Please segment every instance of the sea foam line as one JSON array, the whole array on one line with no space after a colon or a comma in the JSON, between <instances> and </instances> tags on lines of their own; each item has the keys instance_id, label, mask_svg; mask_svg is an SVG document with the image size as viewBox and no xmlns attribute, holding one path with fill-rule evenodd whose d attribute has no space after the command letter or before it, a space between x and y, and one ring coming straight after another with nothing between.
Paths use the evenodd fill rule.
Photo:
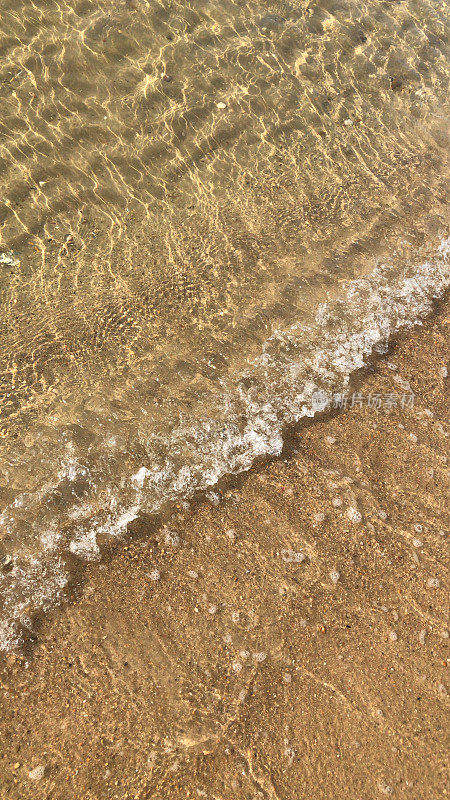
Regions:
<instances>
[{"instance_id":1,"label":"sea foam line","mask_svg":"<svg viewBox=\"0 0 450 800\"><path fill-rule=\"evenodd\" d=\"M3 596L3 610L0 622L0 648L7 649L20 643L20 626L31 627L33 613L53 606L64 591L69 578L64 556L67 551L85 561L100 558L99 536L123 536L128 525L144 511L158 512L167 500L188 500L197 491L211 488L224 475L248 470L257 456L278 456L283 448L283 426L315 415L314 396L319 392L328 393L345 390L353 373L365 365L372 352L384 352L392 335L419 323L431 311L433 300L442 296L450 282L449 263L450 239L444 239L432 260L396 273L395 266L379 265L369 276L349 281L339 297L318 305L313 323L306 325L298 323L283 331L276 331L267 339L260 354L241 375L232 375L222 381L213 416L202 417L200 412L190 425L183 424L172 430L164 458L156 456L157 449L150 430L147 440L147 462L121 481L128 489L127 504L121 503L120 497L111 497L107 511L100 520L89 517L90 507L81 505L70 512L76 528L68 541L59 530L42 531L40 551L22 557L9 573L0 576L0 592ZM62 471L59 480L75 480L84 467L72 459ZM7 520L8 508L0 519Z\"/></svg>"}]
</instances>

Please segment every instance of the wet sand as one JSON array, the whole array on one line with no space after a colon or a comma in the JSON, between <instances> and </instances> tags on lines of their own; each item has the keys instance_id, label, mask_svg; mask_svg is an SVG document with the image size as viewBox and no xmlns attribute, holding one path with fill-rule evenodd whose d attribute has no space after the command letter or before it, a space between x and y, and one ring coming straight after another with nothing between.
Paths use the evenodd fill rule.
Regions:
<instances>
[{"instance_id":1,"label":"wet sand","mask_svg":"<svg viewBox=\"0 0 450 800\"><path fill-rule=\"evenodd\" d=\"M283 457L258 466L213 496L179 512L166 527L145 519L133 524L133 537L106 562L91 565L76 598L43 622L35 646L25 655L8 654L2 674L3 693L0 735L2 741L1 798L96 798L204 798L208 800L299 800L303 798L436 798L446 796L446 652L448 647L445 532L448 528L448 432L448 305L443 304L424 326L403 337L358 380L363 402L289 432ZM388 396L400 396L413 390L414 407L389 407ZM382 409L368 407L367 398L380 393Z\"/></svg>"}]
</instances>

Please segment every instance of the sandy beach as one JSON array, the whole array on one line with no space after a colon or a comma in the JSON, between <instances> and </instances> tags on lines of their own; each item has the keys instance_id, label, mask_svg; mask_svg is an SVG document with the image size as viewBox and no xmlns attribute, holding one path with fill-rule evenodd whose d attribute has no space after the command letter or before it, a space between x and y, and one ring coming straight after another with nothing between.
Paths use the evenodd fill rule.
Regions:
<instances>
[{"instance_id":1,"label":"sandy beach","mask_svg":"<svg viewBox=\"0 0 450 800\"><path fill-rule=\"evenodd\" d=\"M448 499L449 233L448 12L440 0L46 0L0 1L0 800L439 800L447 796Z\"/></svg>"},{"instance_id":2,"label":"sandy beach","mask_svg":"<svg viewBox=\"0 0 450 800\"><path fill-rule=\"evenodd\" d=\"M447 797L445 749L448 695L445 669L448 644L445 535L448 530L448 305L441 304L432 318L394 343L389 353L375 361L350 390L347 409L333 411L288 433L282 457L260 465L187 508L183 508L165 525L143 519L132 524L129 537L106 562L91 565L71 601L45 619L28 651L3 657L0 737L2 741L1 798L120 799L291 800L344 797L363 800L386 796L416 800Z\"/></svg>"}]
</instances>

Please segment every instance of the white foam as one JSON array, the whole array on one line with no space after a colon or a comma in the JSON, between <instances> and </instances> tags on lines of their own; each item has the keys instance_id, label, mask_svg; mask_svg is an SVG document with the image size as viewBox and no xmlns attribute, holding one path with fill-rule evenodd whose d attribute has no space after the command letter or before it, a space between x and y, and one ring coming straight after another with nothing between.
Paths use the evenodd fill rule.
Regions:
<instances>
[{"instance_id":1,"label":"white foam","mask_svg":"<svg viewBox=\"0 0 450 800\"><path fill-rule=\"evenodd\" d=\"M150 473L148 469L144 465L135 474L131 476L131 481L138 486L142 488L147 477Z\"/></svg>"},{"instance_id":2,"label":"white foam","mask_svg":"<svg viewBox=\"0 0 450 800\"><path fill-rule=\"evenodd\" d=\"M145 449L146 464L125 472L102 493L98 488L102 482L92 466L88 469L66 450L52 483L52 477L33 493L19 495L0 517L0 526L11 535L27 509L44 507L46 499L59 484L75 482L81 478L89 484L90 494L67 510L65 525L58 528L51 521L41 522L33 554L28 553L25 543L14 555L14 569L0 576L0 591L3 596L3 615L0 621L0 647L8 648L18 641L20 622L25 623L25 609L44 610L58 599L67 582L67 570L63 556L65 550L87 561L100 557L100 542L103 536L119 537L125 533L129 524L142 512L157 512L167 500L187 500L197 490L210 488L225 474L247 470L258 456L278 455L283 448L283 426L323 411L331 394L344 391L353 372L363 366L373 350L382 352L393 333L418 323L431 310L433 298L439 297L450 283L448 265L450 239L441 243L434 260L399 272L395 265L379 265L369 276L351 281L342 287L340 296L318 306L311 324L298 323L285 330L277 330L266 341L260 354L242 374L232 374L219 383L213 414L201 406L201 398L188 423L183 419L171 429L165 440L148 428L148 418L144 414L139 437ZM359 511L352 507L347 513L355 524L362 518ZM107 447L100 460L103 468L108 452L112 459L110 440L106 439Z\"/></svg>"},{"instance_id":3,"label":"white foam","mask_svg":"<svg viewBox=\"0 0 450 800\"><path fill-rule=\"evenodd\" d=\"M96 531L92 529L84 532L81 532L69 543L69 551L86 561L93 561L99 559L100 551L96 537Z\"/></svg>"}]
</instances>

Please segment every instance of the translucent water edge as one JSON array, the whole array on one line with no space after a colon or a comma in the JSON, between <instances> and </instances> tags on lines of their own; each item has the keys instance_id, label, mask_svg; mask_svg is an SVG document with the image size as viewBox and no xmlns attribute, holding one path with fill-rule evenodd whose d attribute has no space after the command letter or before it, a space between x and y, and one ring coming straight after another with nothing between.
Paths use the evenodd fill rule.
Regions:
<instances>
[{"instance_id":1,"label":"translucent water edge","mask_svg":"<svg viewBox=\"0 0 450 800\"><path fill-rule=\"evenodd\" d=\"M201 408L188 420L180 420L178 426L172 429L161 453L161 441L148 437L146 463L135 472L122 477L123 494L112 494L102 514L94 514L88 503L71 510L70 535L54 526L42 530L31 552L29 546L14 559L12 568L0 575L0 595L3 607L0 622L0 649L7 650L20 645L25 630L32 628L34 615L53 607L64 594L70 578L66 557L68 553L84 561L97 560L101 555L100 541L125 534L128 525L142 513L157 513L167 501L187 501L198 491L213 487L222 476L248 470L257 457L278 455L283 448L283 427L322 411L331 395L345 391L352 373L364 366L373 351L384 352L393 335L418 323L432 310L433 301L443 295L450 283L449 257L450 241L449 237L442 241L433 259L398 271L398 265L379 265L368 276L343 283L338 297L317 306L313 323L306 325L298 323L283 331L276 331L266 341L258 358L250 363L243 374L229 376L221 383L213 413L202 417ZM53 489L63 482L76 481L87 470L73 458L65 461L54 478ZM6 524L11 508L6 508L0 518L0 524Z\"/></svg>"}]
</instances>

